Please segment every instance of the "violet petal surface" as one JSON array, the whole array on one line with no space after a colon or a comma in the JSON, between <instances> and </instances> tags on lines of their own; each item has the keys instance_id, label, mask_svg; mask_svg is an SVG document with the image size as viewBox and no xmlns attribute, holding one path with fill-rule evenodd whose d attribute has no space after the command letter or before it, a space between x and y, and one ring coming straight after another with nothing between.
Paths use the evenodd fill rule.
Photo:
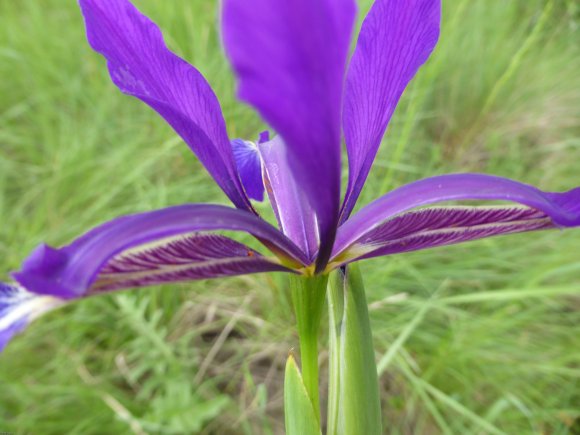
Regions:
<instances>
[{"instance_id":1,"label":"violet petal surface","mask_svg":"<svg viewBox=\"0 0 580 435\"><path fill-rule=\"evenodd\" d=\"M114 256L99 270L96 280L89 290L88 294L134 287L140 287L184 281L215 278L247 274L278 271L291 272L291 270L283 266L277 261L263 256L256 251L236 241L220 235L200 233L194 233L188 235L175 237L130 249Z\"/></svg>"},{"instance_id":2,"label":"violet petal surface","mask_svg":"<svg viewBox=\"0 0 580 435\"><path fill-rule=\"evenodd\" d=\"M355 50L347 73L343 119L343 126L349 162L349 179L341 216L342 221L346 220L352 211L365 182L388 124L400 98L407 85L432 52L438 40L441 15L441 0L376 0L363 23Z\"/></svg>"},{"instance_id":3,"label":"violet petal surface","mask_svg":"<svg viewBox=\"0 0 580 435\"><path fill-rule=\"evenodd\" d=\"M270 141L259 144L258 148L263 164L263 178L270 201L282 232L287 236L312 259L317 251L319 242L316 218L304 193L296 183L294 179L287 160L285 143L279 135Z\"/></svg>"},{"instance_id":4,"label":"violet petal surface","mask_svg":"<svg viewBox=\"0 0 580 435\"><path fill-rule=\"evenodd\" d=\"M288 160L293 174L317 216L321 241L321 249L318 261L325 264L330 252L337 225L340 197L341 112L343 81L356 8L354 0L224 0L222 20L223 36L226 52L238 77L240 98L255 107L265 120L282 136L288 147Z\"/></svg>"},{"instance_id":5,"label":"violet petal surface","mask_svg":"<svg viewBox=\"0 0 580 435\"><path fill-rule=\"evenodd\" d=\"M97 227L63 248L57 249L44 245L38 247L23 264L21 271L14 273L13 277L24 287L31 292L56 296L63 298L74 298L84 295L91 286L103 266L112 258L130 249L149 244L174 236L185 235L195 232L222 230L239 231L251 234L276 254L298 264L306 262L307 258L301 250L274 227L249 212L217 205L193 204L179 206L118 218Z\"/></svg>"},{"instance_id":6,"label":"violet petal surface","mask_svg":"<svg viewBox=\"0 0 580 435\"><path fill-rule=\"evenodd\" d=\"M187 143L219 185L238 208L252 209L240 182L219 102L206 80L196 69L173 53L166 47L161 31L151 20L142 14L127 0L79 0L85 21L88 40L92 48L106 58L112 80L123 93L139 98L159 113Z\"/></svg>"},{"instance_id":7,"label":"violet petal surface","mask_svg":"<svg viewBox=\"0 0 580 435\"><path fill-rule=\"evenodd\" d=\"M336 256L370 232L374 230L391 218L415 208L450 201L473 200L504 201L517 203L543 212L558 227L569 227L580 226L580 188L561 193L544 192L532 186L508 179L484 174L452 174L428 178L405 185L385 195L363 208L342 225L339 229L333 255Z\"/></svg>"},{"instance_id":8,"label":"violet petal surface","mask_svg":"<svg viewBox=\"0 0 580 435\"><path fill-rule=\"evenodd\" d=\"M257 201L263 201L264 197L264 184L262 178L261 160L256 143L240 139L233 139L231 143L235 160L237 165L239 175L248 197Z\"/></svg>"},{"instance_id":9,"label":"violet petal surface","mask_svg":"<svg viewBox=\"0 0 580 435\"><path fill-rule=\"evenodd\" d=\"M478 206L472 207L432 207L406 212L396 216L364 235L348 248L341 264L361 259L412 251L465 242L493 236L556 228L551 219L543 212L532 208L517 206Z\"/></svg>"}]
</instances>

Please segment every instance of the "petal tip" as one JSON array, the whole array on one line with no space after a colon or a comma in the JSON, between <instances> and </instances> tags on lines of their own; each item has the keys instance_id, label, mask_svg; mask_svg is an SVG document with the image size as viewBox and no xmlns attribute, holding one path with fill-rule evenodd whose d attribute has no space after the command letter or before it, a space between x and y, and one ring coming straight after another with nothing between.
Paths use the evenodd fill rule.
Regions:
<instances>
[{"instance_id":1,"label":"petal tip","mask_svg":"<svg viewBox=\"0 0 580 435\"><path fill-rule=\"evenodd\" d=\"M25 261L23 265L23 270L38 271L49 271L56 272L67 262L67 255L61 251L44 244L41 244L36 247Z\"/></svg>"},{"instance_id":2,"label":"petal tip","mask_svg":"<svg viewBox=\"0 0 580 435\"><path fill-rule=\"evenodd\" d=\"M12 273L12 277L21 285L32 292L38 294L55 296L66 299L77 296L74 292L59 283L60 278L68 263L68 256L64 250L58 250L45 244L42 244L35 248L24 262L20 271Z\"/></svg>"}]
</instances>

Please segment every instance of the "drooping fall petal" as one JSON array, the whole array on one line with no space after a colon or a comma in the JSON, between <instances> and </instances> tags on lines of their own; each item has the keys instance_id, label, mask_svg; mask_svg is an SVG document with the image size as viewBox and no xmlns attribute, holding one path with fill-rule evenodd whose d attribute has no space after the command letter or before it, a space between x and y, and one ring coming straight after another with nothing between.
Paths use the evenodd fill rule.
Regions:
<instances>
[{"instance_id":1,"label":"drooping fall petal","mask_svg":"<svg viewBox=\"0 0 580 435\"><path fill-rule=\"evenodd\" d=\"M351 60L346 81L343 125L349 161L349 179L341 216L342 222L347 219L353 208L365 182L390 119L404 90L422 64L428 59L438 40L441 10L441 0L376 0L362 26L355 51Z\"/></svg>"},{"instance_id":2,"label":"drooping fall petal","mask_svg":"<svg viewBox=\"0 0 580 435\"><path fill-rule=\"evenodd\" d=\"M223 277L263 272L282 271L291 271L274 259L266 257L242 244L224 236L212 234L195 233L190 235L174 237L127 250L111 258L99 271L96 280L89 290L89 294L105 291L185 281Z\"/></svg>"},{"instance_id":3,"label":"drooping fall petal","mask_svg":"<svg viewBox=\"0 0 580 435\"><path fill-rule=\"evenodd\" d=\"M275 228L249 212L217 205L193 204L173 207L119 218L97 227L65 247L57 249L44 245L39 246L24 263L21 270L12 275L23 287L32 292L69 299L85 295L106 265L113 259L119 260L113 264L122 264L121 259L128 256L135 261L144 261L151 275L143 278L143 283L158 282L160 276L167 276L164 282L190 277L192 279L234 274L246 271L238 268L249 264L258 268L254 271L283 269L279 260L267 260L268 264L252 250L246 249L245 257L251 257L254 261L240 261L239 246L230 244L223 256L210 257L200 260L209 262L201 265L194 249L206 246L183 241L176 245L173 238L199 232L223 230L250 233L286 263L297 267L307 261L301 250ZM155 259L158 255L167 260L167 264L157 264ZM129 286L140 281L136 279L127 281ZM151 252L140 257L137 252ZM222 270L217 266L223 258ZM173 263L186 262L178 267ZM228 245L222 242L221 247L225 249ZM214 269L203 269L206 265ZM180 273L172 275L178 268Z\"/></svg>"},{"instance_id":4,"label":"drooping fall petal","mask_svg":"<svg viewBox=\"0 0 580 435\"><path fill-rule=\"evenodd\" d=\"M389 220L360 238L344 252L339 263L342 264L360 259L412 251L465 242L493 236L557 228L550 218L543 212L529 207L511 206L494 206L452 207L431 207L403 213Z\"/></svg>"},{"instance_id":5,"label":"drooping fall petal","mask_svg":"<svg viewBox=\"0 0 580 435\"><path fill-rule=\"evenodd\" d=\"M239 79L239 97L257 109L262 116L283 138L287 146L289 165L297 182L317 216L321 242L318 263L325 263L329 255L337 224L340 196L341 105L344 73L355 14L354 0L223 0L223 35L226 52Z\"/></svg>"},{"instance_id":6,"label":"drooping fall petal","mask_svg":"<svg viewBox=\"0 0 580 435\"><path fill-rule=\"evenodd\" d=\"M580 188L561 193L544 192L532 186L501 177L481 174L451 174L424 179L401 187L387 194L363 208L340 227L333 254L336 257L363 241L370 242L369 236L374 235L379 239L397 238L398 226L405 229L399 236L408 236L416 232L420 239L407 239L408 246L412 243L419 249L433 245L447 244L443 238L448 237L448 243L455 243L463 237L467 240L508 232L514 232L551 227L569 227L580 226ZM523 205L539 213L530 212L527 216L520 209L507 207L498 213L492 213L485 209L475 209L467 213L442 212L440 207L430 215L424 215L428 210L408 216L404 214L416 208L445 202L462 200L506 201ZM420 232L433 226L438 233L427 239ZM462 234L454 229L454 225L464 225L466 232ZM469 230L470 220L474 227ZM485 226L498 224L492 227Z\"/></svg>"},{"instance_id":7,"label":"drooping fall petal","mask_svg":"<svg viewBox=\"0 0 580 435\"><path fill-rule=\"evenodd\" d=\"M14 335L20 332L33 320L45 312L65 304L77 298L82 298L108 291L193 280L223 277L264 272L294 272L281 264L276 258L268 258L240 243L221 235L200 233L186 233L167 238L142 240L128 248L113 255L94 270L87 267L83 270L77 266L77 273L85 273L79 282L84 278L86 287L76 289L77 293L73 295L60 290L60 297L41 294L42 285L54 291L57 285L65 286L71 282L70 271L75 268L74 259L63 268L53 262L54 270L49 269L50 261L46 262L44 270L31 268L29 264L24 267L25 271L15 274L21 283L32 284L33 293L21 285L0 283L0 352ZM114 249L115 243L109 243L107 248ZM103 244L107 245L107 240L100 240ZM94 278L86 279L89 275L95 275ZM52 250L53 254L63 252Z\"/></svg>"},{"instance_id":8,"label":"drooping fall petal","mask_svg":"<svg viewBox=\"0 0 580 435\"><path fill-rule=\"evenodd\" d=\"M166 47L161 31L151 20L142 14L127 0L79 0L85 21L88 40L93 49L106 57L112 80L123 93L139 98L159 113L187 143L219 185L237 207L252 210L251 206L239 179L219 102L206 80L196 69L173 53Z\"/></svg>"}]
</instances>

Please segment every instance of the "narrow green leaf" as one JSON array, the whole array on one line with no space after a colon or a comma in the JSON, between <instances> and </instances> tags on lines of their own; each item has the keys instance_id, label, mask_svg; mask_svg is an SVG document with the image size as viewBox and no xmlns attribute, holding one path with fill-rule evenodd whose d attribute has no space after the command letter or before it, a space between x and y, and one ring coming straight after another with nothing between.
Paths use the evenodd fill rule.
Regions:
<instances>
[{"instance_id":1,"label":"narrow green leaf","mask_svg":"<svg viewBox=\"0 0 580 435\"><path fill-rule=\"evenodd\" d=\"M301 376L300 372L292 355L290 355L287 361L285 373L284 394L285 413L286 435L321 435L318 420L314 411L313 406Z\"/></svg>"},{"instance_id":2,"label":"narrow green leaf","mask_svg":"<svg viewBox=\"0 0 580 435\"><path fill-rule=\"evenodd\" d=\"M349 266L345 273L341 270L334 272L330 280L329 299L330 340L329 345L330 376L329 383L328 435L350 435L355 434L378 435L382 433L381 411L376 364L369 318L362 277L356 266Z\"/></svg>"},{"instance_id":3,"label":"narrow green leaf","mask_svg":"<svg viewBox=\"0 0 580 435\"><path fill-rule=\"evenodd\" d=\"M465 294L446 297L437 300L437 304L444 304L448 305L455 304L462 304L488 302L498 302L516 300L526 300L532 298L553 298L562 296L577 295L579 292L577 284L570 286L559 286L531 288L507 289Z\"/></svg>"},{"instance_id":4,"label":"narrow green leaf","mask_svg":"<svg viewBox=\"0 0 580 435\"><path fill-rule=\"evenodd\" d=\"M420 324L431 307L430 302L426 302L419 310L412 320L408 324L398 337L389 347L387 351L379 361L377 370L378 374L382 374L387 368L392 361L394 357L399 351L417 327Z\"/></svg>"},{"instance_id":5,"label":"narrow green leaf","mask_svg":"<svg viewBox=\"0 0 580 435\"><path fill-rule=\"evenodd\" d=\"M497 428L491 423L487 421L450 396L438 389L434 387L429 383L422 379L418 379L428 393L432 395L433 397L449 407L465 418L476 424L487 433L495 435L506 435L506 433Z\"/></svg>"}]
</instances>

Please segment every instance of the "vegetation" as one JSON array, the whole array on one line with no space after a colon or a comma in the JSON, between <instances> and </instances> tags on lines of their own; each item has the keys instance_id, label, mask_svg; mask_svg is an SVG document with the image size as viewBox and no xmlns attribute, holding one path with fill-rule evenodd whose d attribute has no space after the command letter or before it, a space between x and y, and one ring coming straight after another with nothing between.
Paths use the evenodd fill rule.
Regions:
<instances>
[{"instance_id":1,"label":"vegetation","mask_svg":"<svg viewBox=\"0 0 580 435\"><path fill-rule=\"evenodd\" d=\"M40 319L0 355L0 430L21 434L107 434L136 433L275 434L283 431L282 392L285 359L298 342L285 277L259 275L114 294L80 302ZM378 361L386 427L391 434L580 434L580 231L550 232L510 236L363 262L361 268L366 283ZM181 140L150 109L118 92L110 82L103 60L88 48L76 2L57 0L0 0L0 253L2 271L13 270L39 242L62 245L94 225L119 215L187 202L227 202L225 198ZM439 173L477 171L516 178L548 190L565 190L580 184L580 8L575 0L444 0L444 22L440 46L406 93L387 134L360 205L402 183ZM135 3L160 24L171 47L199 68L219 94L231 137L253 138L264 126L253 112L236 101L233 77L220 47L217 26L218 1L175 0L169 1L140 0ZM362 0L361 9L367 9L371 0Z\"/></svg>"}]
</instances>

